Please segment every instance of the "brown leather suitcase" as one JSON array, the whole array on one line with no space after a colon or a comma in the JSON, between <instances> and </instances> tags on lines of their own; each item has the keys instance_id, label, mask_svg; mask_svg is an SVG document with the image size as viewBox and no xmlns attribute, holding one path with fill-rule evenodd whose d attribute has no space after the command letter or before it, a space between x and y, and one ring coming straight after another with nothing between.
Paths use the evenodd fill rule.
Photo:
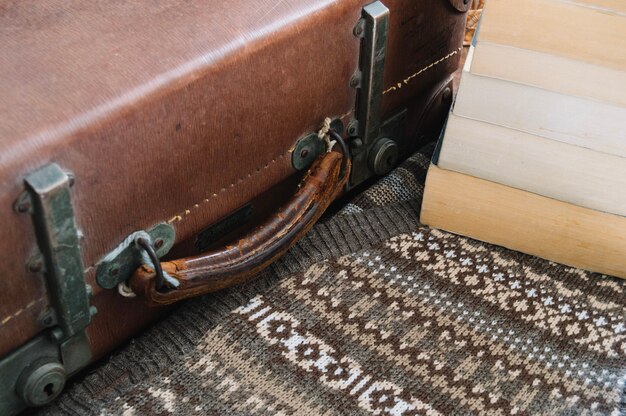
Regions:
<instances>
[{"instance_id":1,"label":"brown leather suitcase","mask_svg":"<svg viewBox=\"0 0 626 416\"><path fill-rule=\"evenodd\" d=\"M459 0L340 0L232 0L140 2L106 1L6 1L0 8L0 213L0 249L0 414L12 414L25 406L47 403L61 391L66 378L121 343L165 310L156 306L242 281L277 257L305 231L337 195L389 170L402 157L436 134L452 98L452 74L457 67L469 1ZM214 249L212 255L181 262L163 262L164 273L157 273L159 259L194 255L221 240L226 229L249 229L253 219L270 215L282 201L288 205L237 245ZM297 193L291 183L309 169ZM322 139L339 141L329 154ZM218 274L210 261L216 257L225 268Z\"/></svg>"}]
</instances>

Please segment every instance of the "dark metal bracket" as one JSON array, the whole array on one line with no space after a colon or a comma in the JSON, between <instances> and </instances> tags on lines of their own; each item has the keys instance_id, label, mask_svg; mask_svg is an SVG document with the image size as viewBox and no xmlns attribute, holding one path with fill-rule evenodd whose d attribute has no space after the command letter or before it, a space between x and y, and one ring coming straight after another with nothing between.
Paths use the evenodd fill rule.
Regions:
<instances>
[{"instance_id":1,"label":"dark metal bracket","mask_svg":"<svg viewBox=\"0 0 626 416\"><path fill-rule=\"evenodd\" d=\"M348 128L348 132L352 137L351 141L352 169L349 188L353 188L372 176L385 174L391 170L397 162L399 155L399 148L398 143L403 140L401 135L393 136L386 136L388 132L397 133L400 129L396 126L390 126L404 119L396 115L383 122L380 113L384 84L384 73L390 10L380 1L376 1L363 7L361 19L357 23L354 29L354 35L361 38L360 67L351 80L350 85L357 90L356 119L351 122Z\"/></svg>"},{"instance_id":2,"label":"dark metal bracket","mask_svg":"<svg viewBox=\"0 0 626 416\"><path fill-rule=\"evenodd\" d=\"M132 274L142 263L142 259L139 249L134 244L129 244L128 241L124 241L117 247L107 255L98 263L96 273L96 280L99 286L105 289L111 289L116 287L120 283L124 282L129 279ZM160 258L167 254L174 245L176 234L174 227L165 223L161 223L146 231L154 244L156 255Z\"/></svg>"},{"instance_id":3,"label":"dark metal bracket","mask_svg":"<svg viewBox=\"0 0 626 416\"><path fill-rule=\"evenodd\" d=\"M385 120L381 119L380 110L384 87L384 72L389 22L389 9L380 1L375 1L363 7L361 17L357 22L352 33L361 40L359 67L349 81L350 86L357 90L355 118L346 127L349 140L352 165L350 178L346 189L351 189L373 176L386 174L397 164L400 147L404 145L405 139L402 128L406 117L406 110L402 110ZM315 158L326 149L316 133L312 133L298 140L292 152L292 166L297 170L303 170L309 167Z\"/></svg>"},{"instance_id":4,"label":"dark metal bracket","mask_svg":"<svg viewBox=\"0 0 626 416\"><path fill-rule=\"evenodd\" d=\"M86 366L92 358L85 330L96 311L95 307L89 305L90 288L85 284L84 269L79 244L80 240L72 206L70 189L74 178L53 162L25 178L26 191L18 199L18 211L31 213L33 220L39 252L29 263L29 269L43 271L46 281L47 291L52 309L42 319L42 325L49 329L0 361L0 414L12 415L27 406L40 406L50 402L62 391L67 377ZM34 267L37 262L43 263L38 267Z\"/></svg>"},{"instance_id":5,"label":"dark metal bracket","mask_svg":"<svg viewBox=\"0 0 626 416\"><path fill-rule=\"evenodd\" d=\"M310 133L297 141L291 153L291 158L292 166L295 170L302 171L308 169L316 158L321 154L327 151L325 142L319 138L317 133ZM343 134L344 125L340 119L333 119L330 124L330 128L339 133L339 134Z\"/></svg>"}]
</instances>

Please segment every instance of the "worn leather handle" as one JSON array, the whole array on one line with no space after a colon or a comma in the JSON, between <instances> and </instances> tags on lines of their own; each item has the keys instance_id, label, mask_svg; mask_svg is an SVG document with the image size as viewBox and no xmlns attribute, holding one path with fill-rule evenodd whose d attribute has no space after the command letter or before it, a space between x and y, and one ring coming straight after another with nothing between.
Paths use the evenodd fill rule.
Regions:
<instances>
[{"instance_id":1,"label":"worn leather handle","mask_svg":"<svg viewBox=\"0 0 626 416\"><path fill-rule=\"evenodd\" d=\"M257 228L234 244L196 256L161 263L162 268L180 283L179 287L160 290L156 288L156 273L146 265L136 270L130 280L130 286L137 295L144 297L150 305L166 305L188 298L216 291L244 282L268 266L287 251L290 247L308 232L343 188L350 174L350 162L341 153L328 152L319 156L312 165L300 184L298 190L291 200L275 214Z\"/></svg>"}]
</instances>

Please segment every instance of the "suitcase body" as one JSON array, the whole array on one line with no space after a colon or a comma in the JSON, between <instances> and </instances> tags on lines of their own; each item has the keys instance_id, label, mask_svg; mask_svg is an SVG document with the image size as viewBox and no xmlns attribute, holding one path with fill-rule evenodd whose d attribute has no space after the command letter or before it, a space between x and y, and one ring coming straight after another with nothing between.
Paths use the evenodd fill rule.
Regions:
<instances>
[{"instance_id":1,"label":"suitcase body","mask_svg":"<svg viewBox=\"0 0 626 416\"><path fill-rule=\"evenodd\" d=\"M327 116L350 141L353 170L347 186L352 187L385 170L387 150L374 146L382 134L389 136L400 155L435 135L451 101L451 75L457 67L468 5L456 0L384 0L387 10L374 8L364 15L367 0L325 0L169 2L100 2L76 3L65 0L11 2L1 8L0 41L0 219L2 238L0 245L0 372L2 376L4 413L48 400L37 389L48 386L48 396L55 396L65 377L107 353L165 310L149 307L140 299L125 298L96 279L99 266L131 233L163 226L166 251L175 243L174 252L188 254L201 229L220 234L209 226L226 217L223 228L275 209L269 201L282 199L289 185L279 186L308 163L301 141L318 131ZM80 276L79 281L62 281L69 269ZM58 264L62 258L74 258L74 265ZM35 362L30 357L52 358Z\"/></svg>"}]
</instances>

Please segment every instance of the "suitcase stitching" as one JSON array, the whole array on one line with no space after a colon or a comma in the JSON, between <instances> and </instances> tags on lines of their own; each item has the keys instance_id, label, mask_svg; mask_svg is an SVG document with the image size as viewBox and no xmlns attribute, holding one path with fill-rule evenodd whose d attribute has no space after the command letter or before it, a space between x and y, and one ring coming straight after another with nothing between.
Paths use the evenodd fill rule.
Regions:
<instances>
[{"instance_id":1,"label":"suitcase stitching","mask_svg":"<svg viewBox=\"0 0 626 416\"><path fill-rule=\"evenodd\" d=\"M406 78L402 82L398 82L393 86L383 91L383 95L387 94L387 93L396 91L401 89L403 86L408 84L411 80L427 70L443 62L457 54L463 49L460 46L458 49L450 53L436 61L435 61Z\"/></svg>"},{"instance_id":2,"label":"suitcase stitching","mask_svg":"<svg viewBox=\"0 0 626 416\"><path fill-rule=\"evenodd\" d=\"M256 168L256 169L246 175L241 177L234 182L227 186L220 189L217 193L213 193L210 197L206 198L202 201L193 205L193 206L176 215L167 221L168 224L171 224L175 222L181 222L185 216L191 214L192 210L200 207L200 204L204 204L210 202L211 199L216 198L225 191L229 188L234 188L235 184L238 184L267 169L271 164L275 163L277 159L282 159L286 155L292 151L290 149L274 157L270 162L267 162L264 166Z\"/></svg>"},{"instance_id":3,"label":"suitcase stitching","mask_svg":"<svg viewBox=\"0 0 626 416\"><path fill-rule=\"evenodd\" d=\"M281 159L294 150L291 148L286 151L276 156L269 162L268 162L263 166L257 168L238 179L229 185L220 189L217 193L214 193L209 197L187 209L169 219L166 223L171 224L177 222L181 222L186 216L191 214L193 209L199 208L200 204L204 204L210 202L210 200L216 198L228 188L234 188L236 184L239 184L268 168L271 164L276 163L276 159ZM352 114L353 110L351 109L350 111L336 118L343 120L346 117Z\"/></svg>"},{"instance_id":4,"label":"suitcase stitching","mask_svg":"<svg viewBox=\"0 0 626 416\"><path fill-rule=\"evenodd\" d=\"M5 316L0 322L0 326L4 326L5 325L10 321L18 316L23 312L28 309L29 309L46 298L47 297L42 297L40 298L35 300L31 302L24 307L20 309L12 314Z\"/></svg>"}]
</instances>

